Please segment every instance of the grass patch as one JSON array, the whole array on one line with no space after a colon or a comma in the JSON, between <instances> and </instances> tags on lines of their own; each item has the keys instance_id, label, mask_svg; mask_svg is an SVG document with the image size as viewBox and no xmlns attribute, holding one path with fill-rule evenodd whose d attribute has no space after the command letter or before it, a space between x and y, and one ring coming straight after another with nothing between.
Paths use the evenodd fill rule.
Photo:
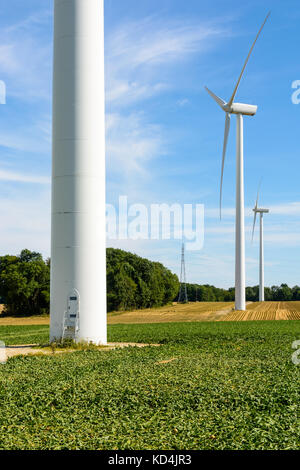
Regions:
<instances>
[{"instance_id":1,"label":"grass patch","mask_svg":"<svg viewBox=\"0 0 300 470\"><path fill-rule=\"evenodd\" d=\"M300 323L296 321L272 322L250 322L180 323L141 325L110 325L109 330L109 341L160 343L162 347L130 348L101 352L94 350L81 350L65 355L11 358L5 365L0 366L0 424L2 431L0 437L0 449L298 449L300 441L299 416L299 370L291 361L291 342L300 338ZM48 326L0 327L0 339L11 344L42 343L48 341Z\"/></svg>"},{"instance_id":2,"label":"grass patch","mask_svg":"<svg viewBox=\"0 0 300 470\"><path fill-rule=\"evenodd\" d=\"M43 344L49 342L49 325L34 325L14 326L9 326L0 326L0 337L1 341L4 341L6 345L10 345L35 344Z\"/></svg>"}]
</instances>

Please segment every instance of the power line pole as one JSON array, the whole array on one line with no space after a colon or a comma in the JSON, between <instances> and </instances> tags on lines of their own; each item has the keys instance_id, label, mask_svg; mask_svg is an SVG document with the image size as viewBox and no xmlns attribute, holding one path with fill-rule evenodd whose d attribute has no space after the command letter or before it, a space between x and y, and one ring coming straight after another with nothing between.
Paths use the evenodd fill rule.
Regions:
<instances>
[{"instance_id":1,"label":"power line pole","mask_svg":"<svg viewBox=\"0 0 300 470\"><path fill-rule=\"evenodd\" d=\"M180 289L178 299L178 303L188 303L187 289L186 284L186 279L185 260L185 256L184 243L182 243L181 260L181 265L180 284Z\"/></svg>"}]
</instances>

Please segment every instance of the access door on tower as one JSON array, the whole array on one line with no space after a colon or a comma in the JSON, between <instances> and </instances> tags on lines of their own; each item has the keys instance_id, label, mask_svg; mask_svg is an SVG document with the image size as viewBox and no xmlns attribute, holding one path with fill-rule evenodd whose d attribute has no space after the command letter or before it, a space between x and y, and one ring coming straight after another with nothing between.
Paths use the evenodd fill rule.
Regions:
<instances>
[{"instance_id":1,"label":"access door on tower","mask_svg":"<svg viewBox=\"0 0 300 470\"><path fill-rule=\"evenodd\" d=\"M64 316L63 337L65 339L71 339L76 340L77 334L79 330L79 314L80 300L78 291L75 289L68 294L67 309Z\"/></svg>"}]
</instances>

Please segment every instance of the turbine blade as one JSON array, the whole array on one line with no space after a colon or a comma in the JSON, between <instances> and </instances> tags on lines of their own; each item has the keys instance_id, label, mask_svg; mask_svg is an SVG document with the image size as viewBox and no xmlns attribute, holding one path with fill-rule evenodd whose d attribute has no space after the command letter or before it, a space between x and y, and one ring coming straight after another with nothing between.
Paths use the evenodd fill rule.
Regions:
<instances>
[{"instance_id":1,"label":"turbine blade","mask_svg":"<svg viewBox=\"0 0 300 470\"><path fill-rule=\"evenodd\" d=\"M224 140L223 148L222 161L221 177L220 188L220 221L222 217L222 196L223 178L224 168L226 153L227 146L230 127L230 114L226 113L225 123Z\"/></svg>"},{"instance_id":2,"label":"turbine blade","mask_svg":"<svg viewBox=\"0 0 300 470\"><path fill-rule=\"evenodd\" d=\"M219 106L223 109L223 108L226 104L226 102L216 95L210 90L205 86L205 87L206 90L209 94Z\"/></svg>"},{"instance_id":3,"label":"turbine blade","mask_svg":"<svg viewBox=\"0 0 300 470\"><path fill-rule=\"evenodd\" d=\"M252 241L253 243L254 234L256 219L257 213L255 210L254 215L253 229L252 232Z\"/></svg>"},{"instance_id":4,"label":"turbine blade","mask_svg":"<svg viewBox=\"0 0 300 470\"><path fill-rule=\"evenodd\" d=\"M237 83L235 87L232 95L228 103L229 106L231 106L233 102L239 86L241 79L243 75L248 62L251 55L254 47L266 23L269 17L271 12L269 12L264 21L252 45L245 62L240 75L238 79Z\"/></svg>"},{"instance_id":5,"label":"turbine blade","mask_svg":"<svg viewBox=\"0 0 300 470\"><path fill-rule=\"evenodd\" d=\"M259 183L257 194L256 205L255 207L257 208L258 206L259 194L262 181L262 178Z\"/></svg>"}]
</instances>

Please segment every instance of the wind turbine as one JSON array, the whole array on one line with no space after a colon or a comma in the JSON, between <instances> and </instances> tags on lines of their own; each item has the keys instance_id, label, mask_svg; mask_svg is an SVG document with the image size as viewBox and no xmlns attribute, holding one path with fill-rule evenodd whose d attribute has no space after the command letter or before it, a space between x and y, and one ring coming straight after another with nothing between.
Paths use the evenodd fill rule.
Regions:
<instances>
[{"instance_id":1,"label":"wind turbine","mask_svg":"<svg viewBox=\"0 0 300 470\"><path fill-rule=\"evenodd\" d=\"M221 217L222 191L224 167L228 138L230 127L231 114L236 114L237 118L236 153L236 227L235 250L235 310L246 310L245 297L245 241L244 218L244 172L243 168L244 164L243 151L243 116L254 116L257 111L257 106L234 102L235 97L241 80L254 47L261 33L270 14L269 12L255 38L247 57L231 97L227 103L212 92L212 91L205 87L207 91L226 114L225 121L225 127L222 160L222 164L220 190L220 219Z\"/></svg>"},{"instance_id":2,"label":"wind turbine","mask_svg":"<svg viewBox=\"0 0 300 470\"><path fill-rule=\"evenodd\" d=\"M253 241L256 219L257 214L260 214L260 248L259 271L259 301L262 302L264 301L264 248L263 243L264 245L263 234L263 214L265 213L269 213L269 209L258 208L259 192L259 188L258 190L257 197L255 206L253 210L254 214L254 218L252 234L252 243Z\"/></svg>"}]
</instances>

